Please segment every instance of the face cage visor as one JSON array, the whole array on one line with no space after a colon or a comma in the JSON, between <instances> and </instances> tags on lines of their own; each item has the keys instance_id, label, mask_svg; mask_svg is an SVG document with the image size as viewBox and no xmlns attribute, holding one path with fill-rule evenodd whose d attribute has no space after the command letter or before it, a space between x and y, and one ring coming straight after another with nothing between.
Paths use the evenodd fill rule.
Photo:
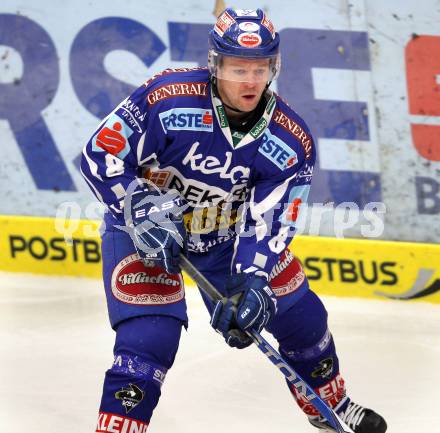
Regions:
<instances>
[{"instance_id":1,"label":"face cage visor","mask_svg":"<svg viewBox=\"0 0 440 433\"><path fill-rule=\"evenodd\" d=\"M210 74L218 79L237 82L258 83L262 82L267 83L277 79L281 67L280 54L264 57L255 58L232 56L228 56L218 53L212 49L208 51L208 67Z\"/></svg>"}]
</instances>

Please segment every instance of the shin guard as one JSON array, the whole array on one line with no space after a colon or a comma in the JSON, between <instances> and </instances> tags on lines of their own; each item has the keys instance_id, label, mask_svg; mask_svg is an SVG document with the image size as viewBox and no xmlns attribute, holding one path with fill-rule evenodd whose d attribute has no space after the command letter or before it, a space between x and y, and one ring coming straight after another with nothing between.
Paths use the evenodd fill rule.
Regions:
<instances>
[{"instance_id":1,"label":"shin guard","mask_svg":"<svg viewBox=\"0 0 440 433\"><path fill-rule=\"evenodd\" d=\"M127 320L118 326L114 352L114 361L112 367L106 372L98 421L96 432L117 433L145 433L154 410L160 398L162 385L168 370L172 366L178 346L182 323L171 317L146 316Z\"/></svg>"},{"instance_id":2,"label":"shin guard","mask_svg":"<svg viewBox=\"0 0 440 433\"><path fill-rule=\"evenodd\" d=\"M324 336L313 346L303 350L282 351L282 354L289 363L303 378L314 390L320 398L333 408L345 406L346 397L345 382L339 371L339 364L335 349L334 341L328 329ZM317 411L311 403L292 386L289 386L290 390L297 403L305 414L311 417L315 417L319 415Z\"/></svg>"}]
</instances>

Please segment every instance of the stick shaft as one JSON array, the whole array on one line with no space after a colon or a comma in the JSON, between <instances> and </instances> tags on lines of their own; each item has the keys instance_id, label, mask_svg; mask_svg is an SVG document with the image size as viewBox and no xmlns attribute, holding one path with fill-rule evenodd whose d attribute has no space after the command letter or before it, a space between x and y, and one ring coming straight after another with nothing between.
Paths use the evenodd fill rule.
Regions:
<instances>
[{"instance_id":1,"label":"stick shaft","mask_svg":"<svg viewBox=\"0 0 440 433\"><path fill-rule=\"evenodd\" d=\"M288 382L315 407L320 414L327 419L332 428L338 433L354 433L338 416L314 391L302 378L258 332L251 330L246 332L257 346L266 356L280 371L285 377ZM197 270L187 257L182 254L180 256L180 264L182 268L198 286L202 291L214 301L224 298L219 291Z\"/></svg>"}]
</instances>

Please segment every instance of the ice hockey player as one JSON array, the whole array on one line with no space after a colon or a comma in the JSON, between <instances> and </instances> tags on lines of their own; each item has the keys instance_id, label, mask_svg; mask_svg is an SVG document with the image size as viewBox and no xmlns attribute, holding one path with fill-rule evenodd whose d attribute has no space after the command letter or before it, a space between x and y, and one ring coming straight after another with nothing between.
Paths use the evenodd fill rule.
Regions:
<instances>
[{"instance_id":1,"label":"ice hockey player","mask_svg":"<svg viewBox=\"0 0 440 433\"><path fill-rule=\"evenodd\" d=\"M243 330L267 330L277 339L281 354L356 433L384 433L387 427L384 419L374 411L354 403L346 393L333 338L327 324L327 313L320 299L310 288L300 263L287 248L294 234L300 204L307 201L315 159L315 144L307 126L300 116L268 87L280 72L279 35L263 10L235 10L227 8L219 17L209 35L208 68L168 69L151 78L120 104L104 119L83 151L81 170L92 191L108 208L102 240L103 276L111 325L116 332L113 366L106 372L96 432L145 432L161 394L161 386L175 359L182 327L188 326L183 284L179 266L179 254L182 250L196 267L226 298L215 304L202 295L211 316L211 324L225 339L228 345L242 349L252 343ZM314 426L324 430L328 428L325 421L307 400L291 389L294 398ZM237 312L233 308L232 298L238 301Z\"/></svg>"}]
</instances>

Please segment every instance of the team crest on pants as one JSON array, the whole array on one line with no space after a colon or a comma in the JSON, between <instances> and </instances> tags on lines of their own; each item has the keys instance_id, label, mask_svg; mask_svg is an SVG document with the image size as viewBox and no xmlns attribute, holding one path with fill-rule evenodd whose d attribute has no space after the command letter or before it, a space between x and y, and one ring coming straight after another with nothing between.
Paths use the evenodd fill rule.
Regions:
<instances>
[{"instance_id":1,"label":"team crest on pants","mask_svg":"<svg viewBox=\"0 0 440 433\"><path fill-rule=\"evenodd\" d=\"M128 388L123 388L115 393L115 398L121 401L122 405L125 409L127 414L133 409L143 400L144 396L144 392L140 388L135 385L130 383Z\"/></svg>"},{"instance_id":2,"label":"team crest on pants","mask_svg":"<svg viewBox=\"0 0 440 433\"><path fill-rule=\"evenodd\" d=\"M121 260L116 266L113 271L111 281L112 294L120 301L128 304L143 305L163 305L178 302L184 298L184 286L181 274L169 274L163 269L157 266L151 267L146 267L140 257L136 253L128 256Z\"/></svg>"},{"instance_id":3,"label":"team crest on pants","mask_svg":"<svg viewBox=\"0 0 440 433\"><path fill-rule=\"evenodd\" d=\"M325 379L329 378L333 372L333 358L329 357L319 362L319 365L311 374L313 378L321 377Z\"/></svg>"}]
</instances>

